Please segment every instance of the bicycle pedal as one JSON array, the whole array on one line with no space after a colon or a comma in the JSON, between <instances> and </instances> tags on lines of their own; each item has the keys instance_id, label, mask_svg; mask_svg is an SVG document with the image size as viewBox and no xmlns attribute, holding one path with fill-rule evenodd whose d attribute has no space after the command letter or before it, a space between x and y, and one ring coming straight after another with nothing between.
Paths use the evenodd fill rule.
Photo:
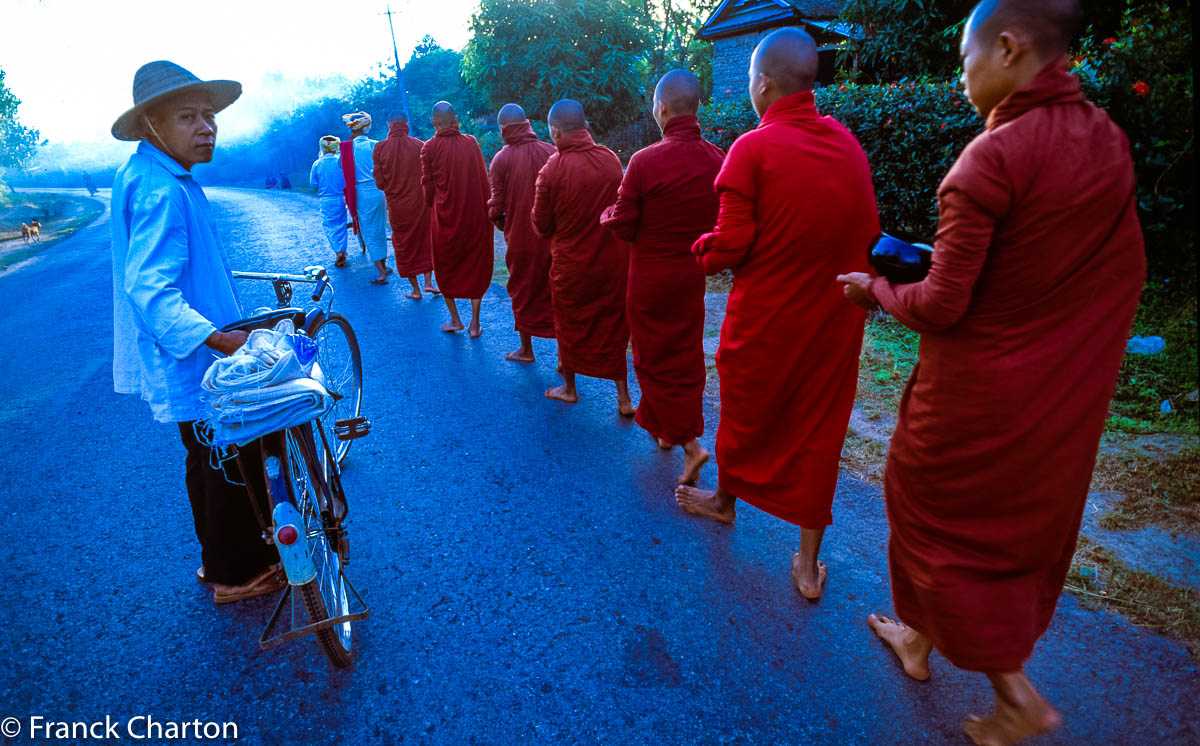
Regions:
<instances>
[{"instance_id":1,"label":"bicycle pedal","mask_svg":"<svg viewBox=\"0 0 1200 746\"><path fill-rule=\"evenodd\" d=\"M334 429L335 436L340 440L350 440L364 437L370 433L371 425L370 421L363 417L357 417L336 421Z\"/></svg>"}]
</instances>

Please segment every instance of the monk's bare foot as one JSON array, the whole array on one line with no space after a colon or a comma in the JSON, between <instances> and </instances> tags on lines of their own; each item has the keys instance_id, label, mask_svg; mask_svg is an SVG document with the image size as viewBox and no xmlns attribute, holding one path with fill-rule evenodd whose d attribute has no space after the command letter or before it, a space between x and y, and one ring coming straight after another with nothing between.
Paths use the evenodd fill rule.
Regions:
<instances>
[{"instance_id":1,"label":"monk's bare foot","mask_svg":"<svg viewBox=\"0 0 1200 746\"><path fill-rule=\"evenodd\" d=\"M656 438L656 443L659 448L663 450L671 450L673 447L673 445L664 439L660 438Z\"/></svg>"},{"instance_id":2,"label":"monk's bare foot","mask_svg":"<svg viewBox=\"0 0 1200 746\"><path fill-rule=\"evenodd\" d=\"M561 401L567 403L574 403L578 402L578 397L577 393L568 392L565 385L561 385L550 389L545 392L545 398Z\"/></svg>"},{"instance_id":3,"label":"monk's bare foot","mask_svg":"<svg viewBox=\"0 0 1200 746\"><path fill-rule=\"evenodd\" d=\"M442 328L443 332L452 333L463 330L465 328L461 322L457 322L451 321L443 324Z\"/></svg>"},{"instance_id":4,"label":"monk's bare foot","mask_svg":"<svg viewBox=\"0 0 1200 746\"><path fill-rule=\"evenodd\" d=\"M624 417L633 417L636 413L636 409L633 405L630 399L619 397L618 400L618 410L620 415Z\"/></svg>"},{"instance_id":5,"label":"monk's bare foot","mask_svg":"<svg viewBox=\"0 0 1200 746\"><path fill-rule=\"evenodd\" d=\"M516 362L531 363L535 361L534 353L521 350L508 352L505 356L505 360Z\"/></svg>"},{"instance_id":6,"label":"monk's bare foot","mask_svg":"<svg viewBox=\"0 0 1200 746\"><path fill-rule=\"evenodd\" d=\"M982 746L1008 746L1055 729L1061 724L1061 715L1033 689L1027 678L1021 673L999 674L999 678L1018 676L1024 682L1013 686L999 686L996 677L990 677L997 686L995 710L987 719L971 715L964 724L964 729L973 742Z\"/></svg>"},{"instance_id":7,"label":"monk's bare foot","mask_svg":"<svg viewBox=\"0 0 1200 746\"><path fill-rule=\"evenodd\" d=\"M868 618L868 624L877 635L881 639L891 647L901 662L905 671L910 677L923 682L930 678L931 674L928 663L931 645L923 636L895 620L871 614Z\"/></svg>"},{"instance_id":8,"label":"monk's bare foot","mask_svg":"<svg viewBox=\"0 0 1200 746\"><path fill-rule=\"evenodd\" d=\"M424 298L421 292L417 290L413 290L406 294L405 297L411 299L418 300Z\"/></svg>"},{"instance_id":9,"label":"monk's bare foot","mask_svg":"<svg viewBox=\"0 0 1200 746\"><path fill-rule=\"evenodd\" d=\"M425 291L433 295L440 295L441 293L440 289L435 286L426 285Z\"/></svg>"},{"instance_id":10,"label":"monk's bare foot","mask_svg":"<svg viewBox=\"0 0 1200 746\"><path fill-rule=\"evenodd\" d=\"M728 524L734 522L736 515L735 504L726 504L717 498L716 492L698 489L692 486L682 485L676 488L675 494L677 503L682 510L691 515L709 519Z\"/></svg>"},{"instance_id":11,"label":"monk's bare foot","mask_svg":"<svg viewBox=\"0 0 1200 746\"><path fill-rule=\"evenodd\" d=\"M482 329L479 323L474 322L470 324L468 331L471 338L477 338L481 337Z\"/></svg>"},{"instance_id":12,"label":"monk's bare foot","mask_svg":"<svg viewBox=\"0 0 1200 746\"><path fill-rule=\"evenodd\" d=\"M817 573L815 579L804 572L802 557L799 551L792 555L791 566L791 575L794 585L803 597L809 600L814 601L821 598L828 575L827 567L824 562L817 561Z\"/></svg>"},{"instance_id":13,"label":"monk's bare foot","mask_svg":"<svg viewBox=\"0 0 1200 746\"><path fill-rule=\"evenodd\" d=\"M678 478L679 485L694 485L698 479L702 468L710 459L710 453L705 449L702 448L697 452L690 454L685 451L685 468L683 473Z\"/></svg>"}]
</instances>

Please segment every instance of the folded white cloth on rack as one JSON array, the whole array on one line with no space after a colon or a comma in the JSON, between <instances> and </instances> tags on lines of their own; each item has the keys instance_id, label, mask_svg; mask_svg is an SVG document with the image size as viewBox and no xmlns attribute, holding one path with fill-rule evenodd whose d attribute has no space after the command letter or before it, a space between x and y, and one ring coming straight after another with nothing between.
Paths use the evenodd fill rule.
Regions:
<instances>
[{"instance_id":1,"label":"folded white cloth on rack","mask_svg":"<svg viewBox=\"0 0 1200 746\"><path fill-rule=\"evenodd\" d=\"M214 445L223 447L232 444L243 445L269 433L300 425L324 415L333 403L333 397L324 385L324 376L316 360L317 347L313 339L295 334L292 320L283 320L272 329L261 329L250 332L246 343L232 355L215 360L208 369L202 382L207 413L206 423L212 428Z\"/></svg>"}]
</instances>

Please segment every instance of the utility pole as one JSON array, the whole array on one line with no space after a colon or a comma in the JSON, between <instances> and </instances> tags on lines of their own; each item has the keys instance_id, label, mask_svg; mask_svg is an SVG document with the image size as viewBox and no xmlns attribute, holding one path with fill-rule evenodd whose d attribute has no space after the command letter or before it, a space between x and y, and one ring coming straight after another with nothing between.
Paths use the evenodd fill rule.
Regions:
<instances>
[{"instance_id":1,"label":"utility pole","mask_svg":"<svg viewBox=\"0 0 1200 746\"><path fill-rule=\"evenodd\" d=\"M398 54L392 21L392 13L390 6L386 6L388 10L383 14L388 16L389 28L391 32L395 62L396 83L400 91L402 104L402 108L406 116L411 120L406 91L403 80L403 74Z\"/></svg>"}]
</instances>

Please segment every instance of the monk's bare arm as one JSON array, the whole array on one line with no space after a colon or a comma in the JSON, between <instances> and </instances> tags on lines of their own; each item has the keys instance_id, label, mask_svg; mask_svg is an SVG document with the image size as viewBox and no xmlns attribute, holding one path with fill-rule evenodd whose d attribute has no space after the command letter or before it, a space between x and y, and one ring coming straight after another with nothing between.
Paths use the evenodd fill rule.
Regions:
<instances>
[{"instance_id":1,"label":"monk's bare arm","mask_svg":"<svg viewBox=\"0 0 1200 746\"><path fill-rule=\"evenodd\" d=\"M606 209L600 219L601 224L608 228L619 238L626 241L634 241L639 231L642 214L641 203L641 170L636 155L623 177L618 192L617 201Z\"/></svg>"},{"instance_id":2,"label":"monk's bare arm","mask_svg":"<svg viewBox=\"0 0 1200 746\"><path fill-rule=\"evenodd\" d=\"M488 218L503 231L506 205L506 187L507 175L506 160L500 152L492 160L489 177L490 181L490 196L488 202Z\"/></svg>"},{"instance_id":3,"label":"monk's bare arm","mask_svg":"<svg viewBox=\"0 0 1200 746\"><path fill-rule=\"evenodd\" d=\"M383 143L378 143L374 148L372 152L373 168L374 179L376 187L383 191L387 191L386 169L380 168L380 146Z\"/></svg>"},{"instance_id":4,"label":"monk's bare arm","mask_svg":"<svg viewBox=\"0 0 1200 746\"><path fill-rule=\"evenodd\" d=\"M535 186L535 194L531 217L532 225L535 233L539 238L548 239L554 235L555 227L550 183L553 177L553 172L557 162L557 155L553 155L539 172Z\"/></svg>"},{"instance_id":5,"label":"monk's bare arm","mask_svg":"<svg viewBox=\"0 0 1200 746\"><path fill-rule=\"evenodd\" d=\"M432 207L434 203L435 192L433 174L432 154L430 148L431 140L423 145L420 152L421 178L421 184L424 198L427 205Z\"/></svg>"},{"instance_id":6,"label":"monk's bare arm","mask_svg":"<svg viewBox=\"0 0 1200 746\"><path fill-rule=\"evenodd\" d=\"M703 235L693 244L692 251L705 274L715 274L723 270L735 268L744 262L754 242L757 232L754 202L736 191L724 189L719 192L720 202L718 221L712 232Z\"/></svg>"}]
</instances>

